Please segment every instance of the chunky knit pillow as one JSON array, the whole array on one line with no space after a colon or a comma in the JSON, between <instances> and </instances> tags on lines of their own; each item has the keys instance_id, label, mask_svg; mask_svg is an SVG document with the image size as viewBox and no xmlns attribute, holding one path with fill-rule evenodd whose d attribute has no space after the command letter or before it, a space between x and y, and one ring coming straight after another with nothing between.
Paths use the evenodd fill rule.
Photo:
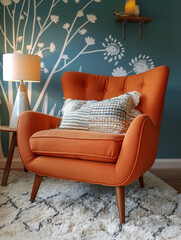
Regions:
<instances>
[{"instance_id":1,"label":"chunky knit pillow","mask_svg":"<svg viewBox=\"0 0 181 240\"><path fill-rule=\"evenodd\" d=\"M59 127L61 129L72 129L89 131L118 134L126 132L131 122L134 118L134 113L136 117L139 112L135 108L139 103L140 98L141 94L135 91L122 95L101 101L89 100L91 101L68 99L66 100L62 109L62 113L63 115L61 123Z\"/></svg>"}]
</instances>

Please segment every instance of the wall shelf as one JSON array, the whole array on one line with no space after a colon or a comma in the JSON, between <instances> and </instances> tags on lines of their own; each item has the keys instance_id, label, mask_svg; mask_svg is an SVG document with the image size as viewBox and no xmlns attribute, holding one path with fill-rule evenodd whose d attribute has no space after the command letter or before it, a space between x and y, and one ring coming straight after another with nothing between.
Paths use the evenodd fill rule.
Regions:
<instances>
[{"instance_id":1,"label":"wall shelf","mask_svg":"<svg viewBox=\"0 0 181 240\"><path fill-rule=\"evenodd\" d=\"M141 40L142 34L142 26L145 22L146 24L149 23L151 20L152 22L152 17L141 17L126 15L118 15L114 10L115 20L115 21L119 23L120 22L122 22L122 37L123 41L125 38L125 34L126 24L129 23L138 23L139 25L139 40Z\"/></svg>"}]
</instances>

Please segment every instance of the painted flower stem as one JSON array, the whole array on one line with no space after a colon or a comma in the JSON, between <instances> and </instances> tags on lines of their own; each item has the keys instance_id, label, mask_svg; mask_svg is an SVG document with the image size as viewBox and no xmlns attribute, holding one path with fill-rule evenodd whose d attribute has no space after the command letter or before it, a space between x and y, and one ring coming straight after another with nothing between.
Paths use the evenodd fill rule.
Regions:
<instances>
[{"instance_id":1,"label":"painted flower stem","mask_svg":"<svg viewBox=\"0 0 181 240\"><path fill-rule=\"evenodd\" d=\"M13 13L12 18L12 30L13 44L13 48L16 50L15 36L15 18L16 6L16 2L14 5L14 9L12 15Z\"/></svg>"},{"instance_id":2,"label":"painted flower stem","mask_svg":"<svg viewBox=\"0 0 181 240\"><path fill-rule=\"evenodd\" d=\"M24 26L23 32L23 36L22 43L21 52L23 52L24 48L25 36L26 32L26 28L29 17L30 7L30 0L28 0L28 5L27 14Z\"/></svg>"},{"instance_id":3,"label":"painted flower stem","mask_svg":"<svg viewBox=\"0 0 181 240\"><path fill-rule=\"evenodd\" d=\"M54 22L52 20L42 31L41 36L43 33L44 32L45 32L48 27Z\"/></svg>"},{"instance_id":4,"label":"painted flower stem","mask_svg":"<svg viewBox=\"0 0 181 240\"><path fill-rule=\"evenodd\" d=\"M132 70L128 72L126 73L129 74L133 72L133 70Z\"/></svg>"},{"instance_id":5,"label":"painted flower stem","mask_svg":"<svg viewBox=\"0 0 181 240\"><path fill-rule=\"evenodd\" d=\"M6 54L7 52L7 40L6 27L6 16L5 5L3 11L4 9L4 32L3 30L5 38L4 39L4 49Z\"/></svg>"},{"instance_id":6,"label":"painted flower stem","mask_svg":"<svg viewBox=\"0 0 181 240\"><path fill-rule=\"evenodd\" d=\"M84 51L89 45L86 45L74 58L61 68L55 71L55 73L60 72L61 71L73 62L81 55L82 55Z\"/></svg>"},{"instance_id":7,"label":"painted flower stem","mask_svg":"<svg viewBox=\"0 0 181 240\"><path fill-rule=\"evenodd\" d=\"M99 50L94 50L81 53L84 54L88 54L100 52L106 52L106 50L104 49L97 49Z\"/></svg>"},{"instance_id":8,"label":"painted flower stem","mask_svg":"<svg viewBox=\"0 0 181 240\"><path fill-rule=\"evenodd\" d=\"M81 9L82 11L90 5L94 0L92 0L89 2Z\"/></svg>"},{"instance_id":9,"label":"painted flower stem","mask_svg":"<svg viewBox=\"0 0 181 240\"><path fill-rule=\"evenodd\" d=\"M13 17L10 12L9 7L7 5L7 10L11 19L13 18Z\"/></svg>"},{"instance_id":10,"label":"painted flower stem","mask_svg":"<svg viewBox=\"0 0 181 240\"><path fill-rule=\"evenodd\" d=\"M24 8L25 2L27 0L24 0L22 4L21 9L19 15L18 23L17 27L16 38L16 48L17 50L18 41L17 41L19 34L20 25L22 13Z\"/></svg>"},{"instance_id":11,"label":"painted flower stem","mask_svg":"<svg viewBox=\"0 0 181 240\"><path fill-rule=\"evenodd\" d=\"M50 47L45 47L47 48L40 49L35 53L33 54L38 55L38 52L41 51L42 51L42 52L46 50L50 50Z\"/></svg>"},{"instance_id":12,"label":"painted flower stem","mask_svg":"<svg viewBox=\"0 0 181 240\"><path fill-rule=\"evenodd\" d=\"M0 80L0 86L2 90L3 95L8 109L9 117L11 112L9 101L7 97L6 93L3 86L1 79ZM1 62L0 61L0 65L3 70L3 66Z\"/></svg>"},{"instance_id":13,"label":"painted flower stem","mask_svg":"<svg viewBox=\"0 0 181 240\"><path fill-rule=\"evenodd\" d=\"M44 0L39 0L41 1L35 6L38 7L43 1Z\"/></svg>"},{"instance_id":14,"label":"painted flower stem","mask_svg":"<svg viewBox=\"0 0 181 240\"><path fill-rule=\"evenodd\" d=\"M68 41L67 44L67 46L76 35L79 31L79 30L89 23L91 21L87 20L86 22L79 27Z\"/></svg>"},{"instance_id":15,"label":"painted flower stem","mask_svg":"<svg viewBox=\"0 0 181 240\"><path fill-rule=\"evenodd\" d=\"M55 70L59 64L59 63L58 59L52 70L45 83L37 100L35 105L33 109L33 111L37 111L37 110L42 99L44 95L48 85L51 79L54 74Z\"/></svg>"},{"instance_id":16,"label":"painted flower stem","mask_svg":"<svg viewBox=\"0 0 181 240\"><path fill-rule=\"evenodd\" d=\"M32 29L31 40L30 44L32 47L33 44L33 40L35 31L35 27L36 15L36 0L34 0L34 11L33 22Z\"/></svg>"},{"instance_id":17,"label":"painted flower stem","mask_svg":"<svg viewBox=\"0 0 181 240\"><path fill-rule=\"evenodd\" d=\"M35 31L35 27L36 15L36 0L34 0L34 14L33 19L32 32L30 45L32 46L33 42L34 35ZM31 105L31 101L32 91L32 83L30 82L28 82L28 88L27 93L30 105ZM29 52L27 53L30 53L30 49Z\"/></svg>"},{"instance_id":18,"label":"painted flower stem","mask_svg":"<svg viewBox=\"0 0 181 240\"><path fill-rule=\"evenodd\" d=\"M56 0L58 1L54 3L53 7L55 7L56 6L59 1L60 3L60 0Z\"/></svg>"},{"instance_id":19,"label":"painted flower stem","mask_svg":"<svg viewBox=\"0 0 181 240\"><path fill-rule=\"evenodd\" d=\"M9 114L11 112L10 109L9 104L9 100L8 99L5 91L1 80L0 81L0 86L2 90L3 95L8 109Z\"/></svg>"},{"instance_id":20,"label":"painted flower stem","mask_svg":"<svg viewBox=\"0 0 181 240\"><path fill-rule=\"evenodd\" d=\"M41 30L42 27L40 21L38 21L38 23Z\"/></svg>"},{"instance_id":21,"label":"painted flower stem","mask_svg":"<svg viewBox=\"0 0 181 240\"><path fill-rule=\"evenodd\" d=\"M0 29L4 37L4 52L7 53L7 46L5 41L7 41L11 48L15 50L13 47L13 46L7 37L4 31L3 30L1 25L0 24Z\"/></svg>"}]
</instances>

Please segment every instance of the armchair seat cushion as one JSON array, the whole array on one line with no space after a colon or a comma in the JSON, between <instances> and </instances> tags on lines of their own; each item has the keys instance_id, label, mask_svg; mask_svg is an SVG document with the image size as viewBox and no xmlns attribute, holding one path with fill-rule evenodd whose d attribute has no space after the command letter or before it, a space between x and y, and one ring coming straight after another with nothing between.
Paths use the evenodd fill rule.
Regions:
<instances>
[{"instance_id":1,"label":"armchair seat cushion","mask_svg":"<svg viewBox=\"0 0 181 240\"><path fill-rule=\"evenodd\" d=\"M48 130L45 130L37 132L31 136L30 141L30 145L31 151L39 155L58 157L78 159L113 163L117 161L122 143L124 138L124 134L110 134L94 132L87 131L73 130L69 130L52 129Z\"/></svg>"}]
</instances>

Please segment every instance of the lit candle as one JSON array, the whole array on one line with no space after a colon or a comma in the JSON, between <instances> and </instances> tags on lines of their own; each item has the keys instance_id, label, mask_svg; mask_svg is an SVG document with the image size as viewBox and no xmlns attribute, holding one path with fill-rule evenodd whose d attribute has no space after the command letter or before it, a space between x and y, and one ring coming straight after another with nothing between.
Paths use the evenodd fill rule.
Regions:
<instances>
[{"instance_id":1,"label":"lit candle","mask_svg":"<svg viewBox=\"0 0 181 240\"><path fill-rule=\"evenodd\" d=\"M126 0L125 7L125 12L128 13L135 13L135 10L136 0Z\"/></svg>"}]
</instances>

